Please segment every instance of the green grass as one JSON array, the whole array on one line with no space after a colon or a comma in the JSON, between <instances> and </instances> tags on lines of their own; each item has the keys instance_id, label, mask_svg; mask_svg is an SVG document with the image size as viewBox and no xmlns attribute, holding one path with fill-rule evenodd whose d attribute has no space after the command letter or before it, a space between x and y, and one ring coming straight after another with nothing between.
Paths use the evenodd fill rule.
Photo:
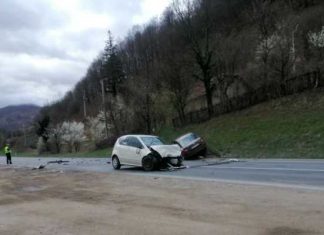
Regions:
<instances>
[{"instance_id":1,"label":"green grass","mask_svg":"<svg viewBox=\"0 0 324 235\"><path fill-rule=\"evenodd\" d=\"M112 148L107 148L109 149L102 149L93 151L85 152L72 153L52 154L44 154L38 155L35 150L35 152L19 152L17 153L13 152L13 155L17 157L51 157L70 158L106 158L110 156L111 156Z\"/></svg>"},{"instance_id":2,"label":"green grass","mask_svg":"<svg viewBox=\"0 0 324 235\"><path fill-rule=\"evenodd\" d=\"M287 97L258 105L242 111L229 114L214 118L207 122L189 126L176 130L170 127L164 128L159 134L166 140L170 141L181 134L192 131L197 133L203 137L207 142L210 149L223 155L237 157L260 158L324 158L324 90L320 89L315 91Z\"/></svg>"}]
</instances>

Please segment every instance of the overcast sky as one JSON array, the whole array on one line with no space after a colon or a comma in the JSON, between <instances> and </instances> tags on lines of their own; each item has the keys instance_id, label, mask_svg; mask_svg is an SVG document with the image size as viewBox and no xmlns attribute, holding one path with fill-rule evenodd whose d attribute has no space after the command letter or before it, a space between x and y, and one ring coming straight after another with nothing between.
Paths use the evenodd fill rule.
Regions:
<instances>
[{"instance_id":1,"label":"overcast sky","mask_svg":"<svg viewBox=\"0 0 324 235\"><path fill-rule=\"evenodd\" d=\"M107 30L111 30L115 38L122 39L134 25L146 23L155 16L159 16L172 0L0 0L0 33L1 37L0 44L0 108L8 105L27 104L33 104L44 105L59 99L79 81L85 74L90 63L104 47L104 43L107 38Z\"/></svg>"}]
</instances>

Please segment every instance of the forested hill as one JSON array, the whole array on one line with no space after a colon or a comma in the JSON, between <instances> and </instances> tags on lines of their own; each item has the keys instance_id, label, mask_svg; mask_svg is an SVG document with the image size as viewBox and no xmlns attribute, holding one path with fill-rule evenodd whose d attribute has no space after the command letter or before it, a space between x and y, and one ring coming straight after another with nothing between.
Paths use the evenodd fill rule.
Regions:
<instances>
[{"instance_id":1,"label":"forested hill","mask_svg":"<svg viewBox=\"0 0 324 235\"><path fill-rule=\"evenodd\" d=\"M7 131L7 132L16 131L31 124L39 113L40 109L40 107L35 105L20 105L18 106L11 106L5 107L0 109L0 129Z\"/></svg>"},{"instance_id":2,"label":"forested hill","mask_svg":"<svg viewBox=\"0 0 324 235\"><path fill-rule=\"evenodd\" d=\"M189 106L194 102L196 89L199 85L204 98L204 103L195 104L195 108L207 107L209 116L213 116L213 108L216 101L226 101L229 97L229 87L236 81L243 82L248 89L254 89L271 82L284 83L291 77L308 72L322 70L324 54L324 1L317 0L178 0L168 7L161 18L152 20L144 26L136 27L120 42L116 44L110 31L106 46L89 67L87 72L72 91L68 92L63 99L42 109L43 115L48 115L54 124L70 120L83 121L85 117L96 116L100 110L107 110L107 116L111 129L116 135L126 132L151 132L166 124L174 117L184 118ZM106 96L102 98L102 90Z\"/></svg>"}]
</instances>

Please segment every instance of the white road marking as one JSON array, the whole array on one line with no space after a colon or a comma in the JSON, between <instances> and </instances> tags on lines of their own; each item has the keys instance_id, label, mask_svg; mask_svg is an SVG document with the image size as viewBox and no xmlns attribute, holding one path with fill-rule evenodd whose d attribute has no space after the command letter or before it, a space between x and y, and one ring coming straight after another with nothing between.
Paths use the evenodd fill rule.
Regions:
<instances>
[{"instance_id":1,"label":"white road marking","mask_svg":"<svg viewBox=\"0 0 324 235\"><path fill-rule=\"evenodd\" d=\"M125 174L133 175L146 176L151 177L180 179L187 180L194 180L210 182L216 182L230 184L246 185L261 186L274 187L290 189L298 189L302 190L319 191L324 192L324 187L319 186L299 185L288 184L280 183L271 183L265 182L249 181L237 180L217 179L213 178L195 177L182 176L168 175L153 174L147 173L149 174L139 173L127 173Z\"/></svg>"},{"instance_id":2,"label":"white road marking","mask_svg":"<svg viewBox=\"0 0 324 235\"><path fill-rule=\"evenodd\" d=\"M291 164L296 163L303 163L310 164L319 163L324 164L324 159L247 159L241 158L238 160L247 162L251 161L257 163L272 163L276 164L281 163L287 163Z\"/></svg>"},{"instance_id":3,"label":"white road marking","mask_svg":"<svg viewBox=\"0 0 324 235\"><path fill-rule=\"evenodd\" d=\"M209 166L202 166L205 167L213 167L219 169L236 169L253 170L267 170L272 171L270 170L277 171L291 171L308 172L324 172L324 168L323 170L319 169L311 169L293 168L268 168L250 167L227 167L216 165L211 165Z\"/></svg>"}]
</instances>

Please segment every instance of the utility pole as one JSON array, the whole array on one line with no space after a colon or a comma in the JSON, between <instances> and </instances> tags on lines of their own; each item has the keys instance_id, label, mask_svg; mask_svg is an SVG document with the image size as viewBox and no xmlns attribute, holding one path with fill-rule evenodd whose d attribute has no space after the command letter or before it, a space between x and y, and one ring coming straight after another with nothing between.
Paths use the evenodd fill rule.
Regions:
<instances>
[{"instance_id":1,"label":"utility pole","mask_svg":"<svg viewBox=\"0 0 324 235\"><path fill-rule=\"evenodd\" d=\"M24 141L24 147L28 146L27 145L27 141L26 132L25 126L23 123L23 127Z\"/></svg>"},{"instance_id":2,"label":"utility pole","mask_svg":"<svg viewBox=\"0 0 324 235\"><path fill-rule=\"evenodd\" d=\"M296 72L296 56L295 41L295 34L297 31L299 26L298 23L292 33L292 51L293 61L293 65L292 70L295 75Z\"/></svg>"},{"instance_id":3,"label":"utility pole","mask_svg":"<svg viewBox=\"0 0 324 235\"><path fill-rule=\"evenodd\" d=\"M105 95L105 91L104 80L106 79L102 79L100 80L102 91L102 98L103 108L104 114L105 124L106 136L108 139L108 132L109 134L108 130L107 115L106 104Z\"/></svg>"},{"instance_id":4,"label":"utility pole","mask_svg":"<svg viewBox=\"0 0 324 235\"><path fill-rule=\"evenodd\" d=\"M86 93L84 89L83 96L83 102L84 114L84 118L88 117L87 116L86 103L87 98L86 100Z\"/></svg>"}]
</instances>

